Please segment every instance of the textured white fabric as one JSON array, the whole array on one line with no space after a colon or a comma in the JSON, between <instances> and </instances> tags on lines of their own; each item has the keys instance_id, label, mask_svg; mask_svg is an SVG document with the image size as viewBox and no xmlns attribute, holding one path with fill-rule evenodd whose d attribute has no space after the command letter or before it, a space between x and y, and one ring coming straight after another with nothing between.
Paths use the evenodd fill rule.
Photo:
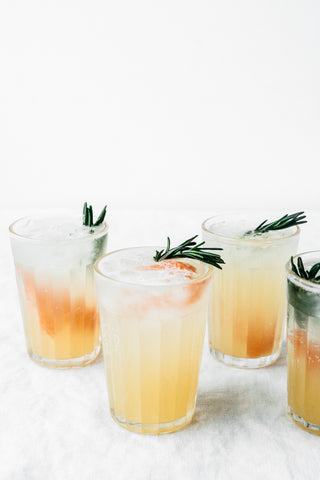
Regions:
<instances>
[{"instance_id":1,"label":"textured white fabric","mask_svg":"<svg viewBox=\"0 0 320 480\"><path fill-rule=\"evenodd\" d=\"M320 438L303 431L294 425L286 413L286 363L284 350L275 366L256 371L246 371L230 368L216 362L209 354L206 339L201 368L195 417L191 425L179 432L158 437L135 434L122 429L112 420L108 410L107 391L102 356L93 364L83 369L57 370L41 367L32 362L27 356L16 290L13 266L7 232L8 223L25 212L1 212L0 277L1 294L0 311L2 321L0 330L1 354L0 384L1 392L0 415L0 478L13 480L92 479L219 479L255 479L308 480L319 479L320 465ZM168 233L176 243L200 231L200 222L212 212L190 212L114 211L110 218L109 250L126 246L164 243ZM320 248L320 213L308 213L309 223L303 229L299 251Z\"/></svg>"}]
</instances>

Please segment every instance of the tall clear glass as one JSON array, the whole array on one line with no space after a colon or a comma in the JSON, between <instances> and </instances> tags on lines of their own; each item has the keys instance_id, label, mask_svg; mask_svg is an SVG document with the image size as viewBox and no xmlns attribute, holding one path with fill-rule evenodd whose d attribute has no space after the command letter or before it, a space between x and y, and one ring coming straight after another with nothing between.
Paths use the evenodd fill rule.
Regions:
<instances>
[{"instance_id":1,"label":"tall clear glass","mask_svg":"<svg viewBox=\"0 0 320 480\"><path fill-rule=\"evenodd\" d=\"M288 306L287 347L288 387L288 400L289 412L296 424L307 430L320 435L320 285L301 278L292 271L290 262L287 262L287 269ZM300 254L306 269L310 269L312 265L320 262L320 251L316 251ZM296 264L297 257L293 260Z\"/></svg>"},{"instance_id":2,"label":"tall clear glass","mask_svg":"<svg viewBox=\"0 0 320 480\"><path fill-rule=\"evenodd\" d=\"M104 356L107 380L110 410L115 421L126 429L141 433L149 433L158 434L172 432L185 426L191 421L195 406L198 379L207 315L211 266L200 262L187 259L179 259L179 269L186 262L197 273L191 278L180 279L178 283L169 279L161 284L157 284L155 279L141 278L135 274L134 269L139 269L139 258L143 270L143 259L147 255L151 263L156 247L143 247L121 250L108 254L97 261L95 265L97 291L100 310ZM114 276L113 271L113 264L123 262L124 276ZM157 263L149 269L158 269Z\"/></svg>"},{"instance_id":3,"label":"tall clear glass","mask_svg":"<svg viewBox=\"0 0 320 480\"><path fill-rule=\"evenodd\" d=\"M291 255L294 255L297 249L300 228L295 227L255 236L244 234L260 224L262 219L253 215L242 215L238 213L230 213L209 218L202 224L203 238L208 246L224 248L222 254L225 264L222 270L214 270L208 325L210 350L213 356L225 364L242 368L258 368L267 366L276 361L279 356L283 337L286 302L285 287L285 265Z\"/></svg>"},{"instance_id":4,"label":"tall clear glass","mask_svg":"<svg viewBox=\"0 0 320 480\"><path fill-rule=\"evenodd\" d=\"M93 263L106 251L107 233L107 224L94 228L81 226L81 218L77 219L54 215L34 217L26 217L18 220L9 227L11 243L15 264L17 282L28 352L31 358L39 364L52 367L66 367L83 366L93 361L100 353L100 324L94 284ZM80 228L75 227L78 220Z\"/></svg>"}]
</instances>

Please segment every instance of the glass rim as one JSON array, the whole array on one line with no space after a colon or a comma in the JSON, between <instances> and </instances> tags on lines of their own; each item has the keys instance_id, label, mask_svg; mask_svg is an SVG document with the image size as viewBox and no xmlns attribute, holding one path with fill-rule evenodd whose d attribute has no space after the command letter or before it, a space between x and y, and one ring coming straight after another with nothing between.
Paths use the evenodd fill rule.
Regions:
<instances>
[{"instance_id":1,"label":"glass rim","mask_svg":"<svg viewBox=\"0 0 320 480\"><path fill-rule=\"evenodd\" d=\"M203 264L207 267L206 270L195 278L180 282L176 283L160 284L144 284L116 279L102 272L99 268L99 263L103 261L107 257L118 252L132 250L136 249L151 248L157 249L157 246L147 245L148 246L128 247L119 249L109 252L98 258L94 264L94 269L96 274L103 278L113 282L119 285L127 285L133 287L146 288L153 288L166 289L181 286L189 285L194 283L198 283L203 280L210 277L213 270L213 266L204 262L194 259L189 259L195 262ZM187 259L187 257L179 257L182 261Z\"/></svg>"},{"instance_id":2,"label":"glass rim","mask_svg":"<svg viewBox=\"0 0 320 480\"><path fill-rule=\"evenodd\" d=\"M38 214L31 214L20 217L11 223L8 228L9 230L9 235L31 243L42 243L53 244L51 243L61 244L85 241L91 238L98 238L103 235L108 233L109 228L109 224L105 221L101 223L105 226L97 232L92 233L88 233L84 236L76 238L58 239L31 238L31 237L24 234L20 234L15 231L14 230L15 225L22 220L36 218ZM58 210L49 211L47 213L39 214L39 218L54 217L63 217L63 212L67 218L69 216L74 218L72 211Z\"/></svg>"},{"instance_id":3,"label":"glass rim","mask_svg":"<svg viewBox=\"0 0 320 480\"><path fill-rule=\"evenodd\" d=\"M286 264L286 266L287 278L294 281L294 283L309 290L312 290L314 294L315 293L320 293L320 284L317 284L308 280L302 278L295 273L293 271L291 265L291 257ZM304 258L302 257L308 255L313 254L317 254L320 262L320 250L310 250L312 251L308 251L297 254L296 255L292 257L294 261L295 260L299 257Z\"/></svg>"},{"instance_id":4,"label":"glass rim","mask_svg":"<svg viewBox=\"0 0 320 480\"><path fill-rule=\"evenodd\" d=\"M279 244L283 243L289 239L299 235L301 230L299 226L295 226L296 230L284 236L277 238L261 240L257 241L252 238L237 238L233 236L213 232L208 228L207 224L211 221L220 218L226 217L232 215L239 215L243 212L227 211L222 213L211 216L204 220L201 225L202 231L207 233L226 243L237 245L246 245L251 246L256 248L263 247L269 245ZM250 212L246 215L250 216ZM284 231L288 229L282 229Z\"/></svg>"}]
</instances>

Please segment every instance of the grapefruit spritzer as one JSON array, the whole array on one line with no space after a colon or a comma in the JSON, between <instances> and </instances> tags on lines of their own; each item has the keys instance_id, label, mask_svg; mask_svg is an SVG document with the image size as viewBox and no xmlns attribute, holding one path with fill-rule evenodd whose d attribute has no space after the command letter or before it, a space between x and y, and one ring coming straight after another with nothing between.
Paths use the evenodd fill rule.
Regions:
<instances>
[{"instance_id":1,"label":"grapefruit spritzer","mask_svg":"<svg viewBox=\"0 0 320 480\"><path fill-rule=\"evenodd\" d=\"M24 324L28 353L33 360L43 365L54 367L63 367L82 366L94 360L100 352L100 324L94 284L93 265L97 258L105 253L107 237L107 227L105 223L92 227L81 225L81 220L73 217L55 215L43 217L27 217L14 222L10 227L11 244L15 263L19 297Z\"/></svg>"},{"instance_id":2,"label":"grapefruit spritzer","mask_svg":"<svg viewBox=\"0 0 320 480\"><path fill-rule=\"evenodd\" d=\"M208 325L210 350L213 356L225 364L242 368L257 368L269 365L278 359L284 328L286 300L285 291L285 263L296 252L300 228L296 226L279 230L256 233L249 230L258 222L255 217L228 214L210 218L203 223L203 238L209 246L213 244L223 248L223 256L226 264L222 270L214 273Z\"/></svg>"},{"instance_id":3,"label":"grapefruit spritzer","mask_svg":"<svg viewBox=\"0 0 320 480\"><path fill-rule=\"evenodd\" d=\"M288 299L287 357L288 377L288 398L289 412L296 424L320 436L320 251L301 254L299 262L297 257L293 258L287 265Z\"/></svg>"},{"instance_id":4,"label":"grapefruit spritzer","mask_svg":"<svg viewBox=\"0 0 320 480\"><path fill-rule=\"evenodd\" d=\"M186 258L171 259L155 262L153 258L155 247L142 247L120 250L109 254L98 260L95 266L97 291L100 310L104 355L108 389L110 410L113 417L122 427L141 433L153 433L157 434L174 431L181 428L190 422L194 411L198 379L207 315L211 266L197 260Z\"/></svg>"}]
</instances>

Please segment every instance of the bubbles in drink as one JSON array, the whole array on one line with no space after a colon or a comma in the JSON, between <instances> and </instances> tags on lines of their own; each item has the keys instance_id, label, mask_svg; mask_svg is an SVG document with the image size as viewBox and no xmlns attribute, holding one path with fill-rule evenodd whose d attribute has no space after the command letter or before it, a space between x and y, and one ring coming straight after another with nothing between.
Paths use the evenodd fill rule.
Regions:
<instances>
[{"instance_id":1,"label":"bubbles in drink","mask_svg":"<svg viewBox=\"0 0 320 480\"><path fill-rule=\"evenodd\" d=\"M253 231L264 219L249 216L249 217L238 215L233 218L222 218L214 217L207 223L206 228L214 234L233 239L243 239L264 242L288 237L294 234L298 228L292 227L286 229L270 231L260 234L253 233Z\"/></svg>"},{"instance_id":2,"label":"bubbles in drink","mask_svg":"<svg viewBox=\"0 0 320 480\"><path fill-rule=\"evenodd\" d=\"M119 281L144 285L163 285L184 283L196 278L204 272L208 267L198 262L191 259L179 258L155 262L153 258L156 248L154 247L146 247L143 249L139 248L135 249L122 250L104 258L99 264L99 268L100 272L108 277Z\"/></svg>"},{"instance_id":3,"label":"bubbles in drink","mask_svg":"<svg viewBox=\"0 0 320 480\"><path fill-rule=\"evenodd\" d=\"M19 220L13 225L13 230L16 234L30 239L37 240L60 241L66 241L72 239L80 239L101 231L104 229L104 223L96 227L90 227L82 225L82 220L81 218L61 216L47 216L45 217L26 217Z\"/></svg>"}]
</instances>

